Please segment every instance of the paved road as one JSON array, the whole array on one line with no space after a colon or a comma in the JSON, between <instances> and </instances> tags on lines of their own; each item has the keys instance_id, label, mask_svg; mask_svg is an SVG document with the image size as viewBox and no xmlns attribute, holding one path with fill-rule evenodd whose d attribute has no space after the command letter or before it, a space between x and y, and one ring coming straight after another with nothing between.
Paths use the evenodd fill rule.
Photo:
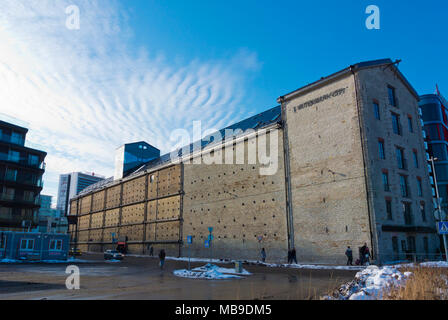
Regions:
<instances>
[{"instance_id":1,"label":"paved road","mask_svg":"<svg viewBox=\"0 0 448 320\"><path fill-rule=\"evenodd\" d=\"M159 299L170 300L182 299L197 300L222 299L287 299L303 299L318 298L329 290L345 282L352 280L357 271L335 270L312 270L277 268L249 265L243 267L253 274L237 280L205 280L180 278L173 275L174 270L187 267L187 262L167 260L164 271L159 270L157 258L126 257L122 262L106 262L102 259L102 255L88 254L80 258L88 262L76 264L80 269L80 290L67 290L65 286L66 276L65 271L67 264L6 264L0 265L0 299L136 299L143 300L148 299L155 300ZM204 265L206 263L192 263L192 267ZM232 267L228 264L221 264L225 267Z\"/></svg>"}]
</instances>

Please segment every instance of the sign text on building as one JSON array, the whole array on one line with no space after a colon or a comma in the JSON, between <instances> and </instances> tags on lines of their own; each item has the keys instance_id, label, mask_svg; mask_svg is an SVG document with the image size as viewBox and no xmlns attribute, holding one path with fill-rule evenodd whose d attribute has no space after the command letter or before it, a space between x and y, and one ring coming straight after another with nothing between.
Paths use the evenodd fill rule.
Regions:
<instances>
[{"instance_id":1,"label":"sign text on building","mask_svg":"<svg viewBox=\"0 0 448 320\"><path fill-rule=\"evenodd\" d=\"M309 107L321 102L335 97L341 95L345 94L346 88L342 88L337 90L336 90L328 94L326 94L315 99L311 100L299 105L299 106L293 108L294 110L294 112L296 112L301 109Z\"/></svg>"}]
</instances>

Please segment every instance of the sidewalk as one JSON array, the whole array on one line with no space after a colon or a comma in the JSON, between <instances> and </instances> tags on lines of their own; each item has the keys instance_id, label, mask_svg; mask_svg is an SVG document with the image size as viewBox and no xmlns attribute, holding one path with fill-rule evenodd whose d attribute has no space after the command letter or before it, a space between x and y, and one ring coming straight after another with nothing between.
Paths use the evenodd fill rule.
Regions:
<instances>
[{"instance_id":1,"label":"sidewalk","mask_svg":"<svg viewBox=\"0 0 448 320\"><path fill-rule=\"evenodd\" d=\"M242 260L220 259L201 258L175 257L171 257L167 256L166 260L182 261L189 262L187 261L195 262L233 264L238 261L241 261L243 264L250 265L262 266L274 268L283 268L302 269L325 270L363 270L368 266L357 266L335 265L314 264L304 263L293 264L281 263L271 263L263 262L255 260ZM155 256L151 257L147 255L126 254L126 256L134 257L151 258L159 258Z\"/></svg>"}]
</instances>

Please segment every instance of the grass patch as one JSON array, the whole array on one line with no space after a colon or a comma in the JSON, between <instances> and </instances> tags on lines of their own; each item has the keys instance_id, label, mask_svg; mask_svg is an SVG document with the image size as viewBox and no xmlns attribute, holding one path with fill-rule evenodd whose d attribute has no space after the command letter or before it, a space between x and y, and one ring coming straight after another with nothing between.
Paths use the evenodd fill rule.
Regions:
<instances>
[{"instance_id":1,"label":"grass patch","mask_svg":"<svg viewBox=\"0 0 448 320\"><path fill-rule=\"evenodd\" d=\"M415 267L403 267L398 269L402 272L406 272L407 271L412 272L412 276L407 280L404 286L397 288L392 288L388 294L384 296L384 300L448 300L448 268L425 267L417 266Z\"/></svg>"}]
</instances>

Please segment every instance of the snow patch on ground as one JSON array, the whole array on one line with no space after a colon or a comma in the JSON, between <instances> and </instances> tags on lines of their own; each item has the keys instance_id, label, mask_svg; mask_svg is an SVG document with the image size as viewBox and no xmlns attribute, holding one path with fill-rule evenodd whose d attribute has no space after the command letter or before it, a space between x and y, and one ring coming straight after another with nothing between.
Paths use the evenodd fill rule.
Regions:
<instances>
[{"instance_id":1,"label":"snow patch on ground","mask_svg":"<svg viewBox=\"0 0 448 320\"><path fill-rule=\"evenodd\" d=\"M393 267L387 266L379 268L379 267L372 265L357 273L354 280L340 287L338 291L333 294L333 296L325 296L324 299L331 300L331 299L346 300L373 300L382 299L384 294L387 294L392 287L396 287L403 286L408 278L412 276L412 272L406 272L402 273L397 269Z\"/></svg>"},{"instance_id":2,"label":"snow patch on ground","mask_svg":"<svg viewBox=\"0 0 448 320\"><path fill-rule=\"evenodd\" d=\"M202 279L216 280L229 279L236 279L243 278L239 275L250 275L251 273L243 269L241 273L236 273L235 269L229 268L223 268L213 264L208 263L207 265L200 267L195 268L191 270L184 269L176 270L173 273L175 276L187 278Z\"/></svg>"},{"instance_id":3,"label":"snow patch on ground","mask_svg":"<svg viewBox=\"0 0 448 320\"><path fill-rule=\"evenodd\" d=\"M231 263L234 261L230 260L217 259L201 258L197 258L179 257L166 257L166 260L183 261L188 261L190 260L192 262L204 262L223 263Z\"/></svg>"},{"instance_id":4,"label":"snow patch on ground","mask_svg":"<svg viewBox=\"0 0 448 320\"><path fill-rule=\"evenodd\" d=\"M448 262L446 261L437 261L435 262L426 262L420 263L420 266L429 267L447 268L448 268Z\"/></svg>"},{"instance_id":5,"label":"snow patch on ground","mask_svg":"<svg viewBox=\"0 0 448 320\"><path fill-rule=\"evenodd\" d=\"M105 262L112 263L122 262L121 261L123 260L113 259L107 259L109 260L105 260Z\"/></svg>"},{"instance_id":6,"label":"snow patch on ground","mask_svg":"<svg viewBox=\"0 0 448 320\"><path fill-rule=\"evenodd\" d=\"M6 259L0 259L0 264L5 263L3 264L23 263L41 263L56 264L60 263L64 264L69 263L82 263L93 262L91 261L83 260L74 258L70 258L66 260L22 260L12 259L8 259L4 258Z\"/></svg>"},{"instance_id":7,"label":"snow patch on ground","mask_svg":"<svg viewBox=\"0 0 448 320\"><path fill-rule=\"evenodd\" d=\"M238 261L240 261L244 264L263 266L277 268L286 268L305 269L328 270L362 270L367 266L349 266L341 265L343 266L330 265L308 264L289 264L273 263L269 263L253 260L242 260L220 259L199 258L177 257L168 257L167 255L166 260L182 261L201 262L215 263L226 264L233 264ZM148 258L148 255L138 255L130 254L126 256L139 257L143 257Z\"/></svg>"},{"instance_id":8,"label":"snow patch on ground","mask_svg":"<svg viewBox=\"0 0 448 320\"><path fill-rule=\"evenodd\" d=\"M366 266L343 266L329 265L307 264L275 264L265 263L259 262L258 265L263 265L269 267L283 268L304 269L326 270L362 270L366 268Z\"/></svg>"}]
</instances>

